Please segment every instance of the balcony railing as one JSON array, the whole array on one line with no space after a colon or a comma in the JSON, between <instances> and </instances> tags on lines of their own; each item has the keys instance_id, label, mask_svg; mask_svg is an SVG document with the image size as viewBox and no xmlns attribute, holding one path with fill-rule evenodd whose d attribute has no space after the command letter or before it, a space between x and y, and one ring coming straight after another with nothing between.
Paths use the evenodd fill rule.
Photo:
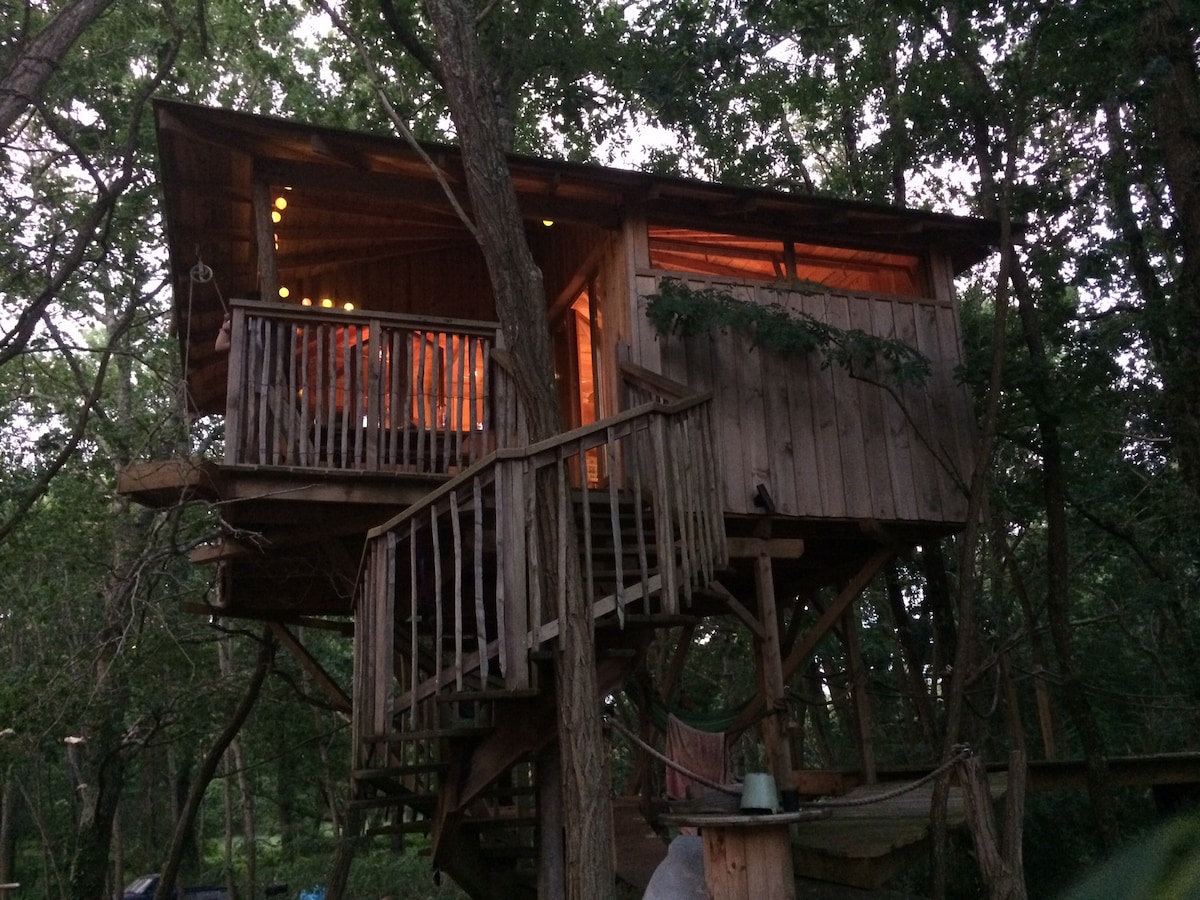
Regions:
<instances>
[{"instance_id":1,"label":"balcony railing","mask_svg":"<svg viewBox=\"0 0 1200 900\"><path fill-rule=\"evenodd\" d=\"M333 470L451 474L477 461L496 447L492 355L498 328L492 323L287 306L249 301L233 301L226 426L226 463Z\"/></svg>"}]
</instances>

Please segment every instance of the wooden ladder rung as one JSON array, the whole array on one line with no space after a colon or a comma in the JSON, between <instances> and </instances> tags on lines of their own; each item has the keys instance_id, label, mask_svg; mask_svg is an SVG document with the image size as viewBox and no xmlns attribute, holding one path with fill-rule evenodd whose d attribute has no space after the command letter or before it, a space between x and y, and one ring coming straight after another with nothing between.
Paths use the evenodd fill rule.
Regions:
<instances>
[{"instance_id":1,"label":"wooden ladder rung","mask_svg":"<svg viewBox=\"0 0 1200 900\"><path fill-rule=\"evenodd\" d=\"M464 818L462 822L463 826L482 829L486 829L510 827L529 827L536 826L540 820L535 816L508 817L498 816L493 817Z\"/></svg>"},{"instance_id":2,"label":"wooden ladder rung","mask_svg":"<svg viewBox=\"0 0 1200 900\"><path fill-rule=\"evenodd\" d=\"M395 744L431 740L480 737L491 733L493 728L484 726L465 726L456 728L389 732L364 736L361 740L365 743L380 743Z\"/></svg>"},{"instance_id":3,"label":"wooden ladder rung","mask_svg":"<svg viewBox=\"0 0 1200 900\"><path fill-rule=\"evenodd\" d=\"M438 696L438 702L445 704L463 702L482 702L527 699L540 696L541 692L535 688L507 690L502 689L471 691L461 691Z\"/></svg>"},{"instance_id":4,"label":"wooden ladder rung","mask_svg":"<svg viewBox=\"0 0 1200 900\"><path fill-rule=\"evenodd\" d=\"M413 822L397 823L369 828L364 833L369 837L377 836L416 833L427 833L431 827L431 820L425 819Z\"/></svg>"},{"instance_id":5,"label":"wooden ladder rung","mask_svg":"<svg viewBox=\"0 0 1200 900\"><path fill-rule=\"evenodd\" d=\"M440 773L448 770L448 764L440 762L425 763L377 768L353 770L352 777L356 780L371 780L385 778L394 778L414 774L431 773L435 772Z\"/></svg>"}]
</instances>

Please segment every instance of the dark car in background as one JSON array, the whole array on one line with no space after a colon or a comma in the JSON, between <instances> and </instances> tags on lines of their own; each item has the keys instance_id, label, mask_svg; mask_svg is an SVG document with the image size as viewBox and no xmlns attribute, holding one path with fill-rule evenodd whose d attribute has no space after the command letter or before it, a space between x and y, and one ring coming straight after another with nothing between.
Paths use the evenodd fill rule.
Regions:
<instances>
[{"instance_id":1,"label":"dark car in background","mask_svg":"<svg viewBox=\"0 0 1200 900\"><path fill-rule=\"evenodd\" d=\"M161 877L158 873L140 876L124 888L123 900L153 900L156 894ZM201 886L199 887L185 887L182 899L176 890L172 890L169 896L173 900L234 900L224 886Z\"/></svg>"}]
</instances>

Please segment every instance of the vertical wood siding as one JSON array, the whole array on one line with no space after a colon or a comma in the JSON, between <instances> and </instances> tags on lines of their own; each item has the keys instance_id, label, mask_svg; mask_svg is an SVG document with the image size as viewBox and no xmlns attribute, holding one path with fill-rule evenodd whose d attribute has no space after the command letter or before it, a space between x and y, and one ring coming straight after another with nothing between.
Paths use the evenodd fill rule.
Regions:
<instances>
[{"instance_id":1,"label":"vertical wood siding","mask_svg":"<svg viewBox=\"0 0 1200 900\"><path fill-rule=\"evenodd\" d=\"M757 484L765 484L781 514L797 517L956 524L965 519L966 501L961 486L969 474L972 437L971 413L966 391L953 375L961 360L957 314L950 298L914 299L879 295L791 291L772 284L640 269L636 277L637 290L629 332L632 361L694 389L713 392L713 426L724 507L728 513L757 513L753 500ZM781 305L837 327L904 341L929 357L933 372L923 384L901 385L872 373L854 374L833 366L823 368L816 353L789 359L754 347L740 336L725 334L685 339L657 335L645 314L646 298L665 276L680 279L694 289L717 288L747 302Z\"/></svg>"}]
</instances>

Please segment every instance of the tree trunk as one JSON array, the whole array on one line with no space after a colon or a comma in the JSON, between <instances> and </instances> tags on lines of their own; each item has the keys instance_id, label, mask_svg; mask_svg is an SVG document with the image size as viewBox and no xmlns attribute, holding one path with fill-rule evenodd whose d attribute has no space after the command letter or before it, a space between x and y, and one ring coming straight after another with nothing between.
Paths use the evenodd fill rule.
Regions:
<instances>
[{"instance_id":1,"label":"tree trunk","mask_svg":"<svg viewBox=\"0 0 1200 900\"><path fill-rule=\"evenodd\" d=\"M477 42L473 10L460 0L427 0L426 8L436 34L446 95L461 146L477 239L487 263L499 318L514 362L514 379L524 405L532 441L556 435L562 428L553 386L553 369L543 279L525 240L523 222L504 154L511 130L500 84ZM548 595L556 598L561 632L554 660L566 835L566 896L572 900L613 897L612 825L596 681L591 613L584 594L573 517L558 523L557 483L550 474L537 484L539 506L538 539L543 559L556 559L565 536L566 580L559 585L557 567L545 566Z\"/></svg>"},{"instance_id":2,"label":"tree trunk","mask_svg":"<svg viewBox=\"0 0 1200 900\"><path fill-rule=\"evenodd\" d=\"M20 116L40 100L45 83L58 68L61 61L82 33L105 12L114 0L78 0L63 8L18 54L0 82L0 134L6 135Z\"/></svg>"},{"instance_id":3,"label":"tree trunk","mask_svg":"<svg viewBox=\"0 0 1200 900\"><path fill-rule=\"evenodd\" d=\"M1010 758L1007 810L1003 840L997 835L992 801L987 774L981 758L972 756L958 764L958 778L963 798L966 821L973 838L976 859L988 891L989 900L1025 900L1026 896L1020 838L1025 786L1025 760L1023 751L1014 751Z\"/></svg>"},{"instance_id":4,"label":"tree trunk","mask_svg":"<svg viewBox=\"0 0 1200 900\"><path fill-rule=\"evenodd\" d=\"M1169 301L1161 311L1147 305L1148 324L1162 336L1152 344L1162 381L1169 430L1175 455L1194 502L1200 503L1200 82L1195 55L1196 30L1177 0L1160 0L1147 10L1136 49L1147 74L1146 85L1150 98L1150 110L1161 162L1170 190L1181 259Z\"/></svg>"},{"instance_id":5,"label":"tree trunk","mask_svg":"<svg viewBox=\"0 0 1200 900\"><path fill-rule=\"evenodd\" d=\"M167 900L180 869L184 850L205 793L227 749L238 733L254 707L273 662L276 646L274 638L269 629L264 627L260 640L260 648L255 668L243 696L231 714L229 719L206 753L189 791L181 818L176 824L171 846L162 870L161 879L156 892L155 900Z\"/></svg>"},{"instance_id":6,"label":"tree trunk","mask_svg":"<svg viewBox=\"0 0 1200 900\"><path fill-rule=\"evenodd\" d=\"M1106 853L1115 852L1119 839L1119 829L1114 802L1112 781L1105 756L1102 736L1089 700L1084 690L1077 662L1071 623L1070 559L1066 515L1066 471L1055 400L1044 393L1053 389L1054 377L1042 340L1040 315L1022 271L1013 266L1012 275L1024 334L1034 368L1039 376L1030 398L1038 419L1042 468L1042 485L1046 511L1047 618L1060 669L1061 685L1067 711L1078 733L1085 759L1088 791L1098 831Z\"/></svg>"},{"instance_id":7,"label":"tree trunk","mask_svg":"<svg viewBox=\"0 0 1200 900\"><path fill-rule=\"evenodd\" d=\"M235 774L241 803L242 821L242 851L245 864L245 879L244 884L246 895L254 898L257 894L257 871L256 820L253 793L250 786L245 761L238 738L234 736L229 742L226 757L232 761L232 767ZM228 635L218 643L218 657L222 676L226 679L232 679L235 674L232 659L232 649Z\"/></svg>"}]
</instances>

